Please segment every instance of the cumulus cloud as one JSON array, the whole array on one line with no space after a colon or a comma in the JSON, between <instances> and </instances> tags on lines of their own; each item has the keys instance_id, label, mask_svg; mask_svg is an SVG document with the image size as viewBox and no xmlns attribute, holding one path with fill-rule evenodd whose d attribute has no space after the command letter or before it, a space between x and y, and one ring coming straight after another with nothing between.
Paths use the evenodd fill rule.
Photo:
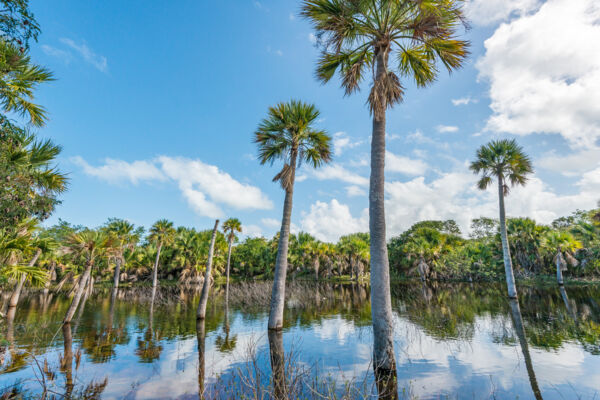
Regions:
<instances>
[{"instance_id":1,"label":"cumulus cloud","mask_svg":"<svg viewBox=\"0 0 600 400\"><path fill-rule=\"evenodd\" d=\"M481 77L489 82L492 114L487 123L487 130L524 135L543 132L560 134L574 147L593 146L600 137L600 40L600 3L594 0L548 0L534 13L501 25L485 43L486 54L476 63Z\"/></svg>"},{"instance_id":2,"label":"cumulus cloud","mask_svg":"<svg viewBox=\"0 0 600 400\"><path fill-rule=\"evenodd\" d=\"M188 202L194 211L200 215L210 217L220 217L224 215L221 205L228 206L238 210L245 209L269 210L273 208L273 202L255 186L239 182L227 173L212 165L206 164L199 160L194 160L181 157L176 158L161 156L154 160L148 161L135 161L130 163L120 160L106 159L104 165L96 167L91 166L82 157L75 157L71 160L83 169L84 173L112 183L129 183L137 184L143 181L171 181L177 184L183 196Z\"/></svg>"},{"instance_id":3,"label":"cumulus cloud","mask_svg":"<svg viewBox=\"0 0 600 400\"><path fill-rule=\"evenodd\" d=\"M339 202L338 200L332 199L329 203L318 201L311 206L309 212L303 214L301 224L302 230L314 235L317 239L325 241L336 242L340 236L352 233L366 231L368 230L368 209L363 210L360 217L354 219L348 206Z\"/></svg>"},{"instance_id":4,"label":"cumulus cloud","mask_svg":"<svg viewBox=\"0 0 600 400\"><path fill-rule=\"evenodd\" d=\"M423 174L428 168L428 166L424 161L420 160L412 159L407 157L396 155L386 150L386 164L385 164L387 172L397 172L412 176Z\"/></svg>"},{"instance_id":5,"label":"cumulus cloud","mask_svg":"<svg viewBox=\"0 0 600 400\"><path fill-rule=\"evenodd\" d=\"M70 158L73 163L81 167L86 175L93 176L111 183L116 183L129 182L135 185L142 181L163 181L167 178L153 162L143 161L136 161L129 163L124 161L107 158L104 161L104 165L96 167L92 166L79 156Z\"/></svg>"},{"instance_id":6,"label":"cumulus cloud","mask_svg":"<svg viewBox=\"0 0 600 400\"><path fill-rule=\"evenodd\" d=\"M310 171L313 177L319 180L337 180L354 185L362 186L366 186L369 182L368 178L362 176L348 170L339 164L330 164L323 167Z\"/></svg>"},{"instance_id":7,"label":"cumulus cloud","mask_svg":"<svg viewBox=\"0 0 600 400\"><path fill-rule=\"evenodd\" d=\"M337 156L341 155L346 149L350 149L358 146L363 142L359 141L352 141L350 137L344 132L338 132L333 135L333 139L334 155Z\"/></svg>"},{"instance_id":8,"label":"cumulus cloud","mask_svg":"<svg viewBox=\"0 0 600 400\"><path fill-rule=\"evenodd\" d=\"M102 72L107 72L108 66L106 57L98 54L88 47L84 42L80 43L76 43L74 40L67 38L61 38L60 40L61 42L77 52L85 61L93 66L97 69Z\"/></svg>"},{"instance_id":9,"label":"cumulus cloud","mask_svg":"<svg viewBox=\"0 0 600 400\"><path fill-rule=\"evenodd\" d=\"M540 6L542 0L468 0L464 7L467 18L476 24L481 25L487 25L499 22L507 19L512 16L520 16L532 11Z\"/></svg>"}]
</instances>

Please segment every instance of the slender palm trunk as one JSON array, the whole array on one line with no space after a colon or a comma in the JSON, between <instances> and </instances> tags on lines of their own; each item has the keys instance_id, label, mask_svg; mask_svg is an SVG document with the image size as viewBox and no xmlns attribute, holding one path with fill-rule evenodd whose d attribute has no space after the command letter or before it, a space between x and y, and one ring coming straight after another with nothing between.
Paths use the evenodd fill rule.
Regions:
<instances>
[{"instance_id":1,"label":"slender palm trunk","mask_svg":"<svg viewBox=\"0 0 600 400\"><path fill-rule=\"evenodd\" d=\"M318 282L319 279L319 274L320 264L319 257L317 256L314 262L314 267L315 277Z\"/></svg>"},{"instance_id":2,"label":"slender palm trunk","mask_svg":"<svg viewBox=\"0 0 600 400\"><path fill-rule=\"evenodd\" d=\"M162 242L159 242L157 249L157 253L155 263L153 270L153 288L157 287L157 273L160 255L162 246Z\"/></svg>"},{"instance_id":3,"label":"slender palm trunk","mask_svg":"<svg viewBox=\"0 0 600 400\"><path fill-rule=\"evenodd\" d=\"M82 296L86 288L86 284L90 276L93 264L92 260L88 260L84 273L80 280L80 282L75 295L70 306L67 311L67 312L63 321L64 324L70 323L73 317L78 306Z\"/></svg>"},{"instance_id":4,"label":"slender palm trunk","mask_svg":"<svg viewBox=\"0 0 600 400\"><path fill-rule=\"evenodd\" d=\"M201 400L205 399L205 390L204 386L205 376L205 320L196 320L197 338L198 360L198 374L199 396Z\"/></svg>"},{"instance_id":5,"label":"slender palm trunk","mask_svg":"<svg viewBox=\"0 0 600 400\"><path fill-rule=\"evenodd\" d=\"M268 334L270 354L270 359L272 372L273 392L273 398L276 400L283 400L287 399L286 392L285 365L285 358L284 354L282 332L279 330L269 330Z\"/></svg>"},{"instance_id":6,"label":"slender palm trunk","mask_svg":"<svg viewBox=\"0 0 600 400\"><path fill-rule=\"evenodd\" d=\"M557 254L555 258L556 260L556 269L557 281L559 286L563 286L564 282L562 270L563 267L562 262L562 255L560 249L559 249Z\"/></svg>"},{"instance_id":7,"label":"slender palm trunk","mask_svg":"<svg viewBox=\"0 0 600 400\"><path fill-rule=\"evenodd\" d=\"M283 328L283 318L285 299L285 289L288 261L289 234L290 230L294 185L297 155L294 149L292 153L290 165L292 169L290 185L286 188L286 192L283 210L283 214L274 274L274 279L271 297L270 310L268 325L268 329L273 330L279 330Z\"/></svg>"},{"instance_id":8,"label":"slender palm trunk","mask_svg":"<svg viewBox=\"0 0 600 400\"><path fill-rule=\"evenodd\" d=\"M48 279L45 284L44 286L44 290L43 292L44 298L47 298L51 284L52 278L54 276L56 267L56 263L53 261L51 265L51 268L49 272Z\"/></svg>"},{"instance_id":9,"label":"slender palm trunk","mask_svg":"<svg viewBox=\"0 0 600 400\"><path fill-rule=\"evenodd\" d=\"M395 376L396 369L393 342L393 325L388 254L387 250L384 196L384 185L386 118L384 105L382 110L373 110L373 128L371 150L371 168L369 198L369 216L371 268L371 304L374 341L374 367L377 375L390 375ZM377 53L376 79L381 79L387 72L387 52L381 49Z\"/></svg>"},{"instance_id":10,"label":"slender palm trunk","mask_svg":"<svg viewBox=\"0 0 600 400\"><path fill-rule=\"evenodd\" d=\"M515 281L511 257L507 234L506 221L504 198L504 183L503 179L500 175L498 178L499 201L500 217L500 229L503 253L505 272L509 298L514 299L518 297Z\"/></svg>"},{"instance_id":11,"label":"slender palm trunk","mask_svg":"<svg viewBox=\"0 0 600 400\"><path fill-rule=\"evenodd\" d=\"M72 333L70 324L66 323L62 327L64 348L63 355L60 365L61 370L65 373L65 398L70 400L74 386L72 369L73 371Z\"/></svg>"},{"instance_id":12,"label":"slender palm trunk","mask_svg":"<svg viewBox=\"0 0 600 400\"><path fill-rule=\"evenodd\" d=\"M214 252L214 248L219 220L217 219L215 223L212 235L210 244L207 264L205 273L205 277L201 294L197 310L197 319L204 319L206 314L206 308L211 282L211 277L213 258Z\"/></svg>"},{"instance_id":13,"label":"slender palm trunk","mask_svg":"<svg viewBox=\"0 0 600 400\"><path fill-rule=\"evenodd\" d=\"M522 316L518 300L514 299L510 299L511 314L513 322L524 358L529 379L532 390L536 399L541 400L542 396L539 387L533 366L523 324Z\"/></svg>"},{"instance_id":14,"label":"slender palm trunk","mask_svg":"<svg viewBox=\"0 0 600 400\"><path fill-rule=\"evenodd\" d=\"M229 288L230 269L231 257L233 240L233 236L232 236L229 241L228 252L227 262L226 273L226 303L228 302Z\"/></svg>"},{"instance_id":15,"label":"slender palm trunk","mask_svg":"<svg viewBox=\"0 0 600 400\"><path fill-rule=\"evenodd\" d=\"M16 307L18 303L22 289L24 285L26 279L26 275L22 274L11 296L9 303L9 307ZM40 256L42 252L39 248L33 257L30 261L28 265L29 267L33 267L37 261Z\"/></svg>"},{"instance_id":16,"label":"slender palm trunk","mask_svg":"<svg viewBox=\"0 0 600 400\"><path fill-rule=\"evenodd\" d=\"M120 256L116 258L116 264L114 274L114 279L113 288L118 288L119 284L120 277L120 273L122 260L122 253ZM153 283L154 285L154 280Z\"/></svg>"}]
</instances>

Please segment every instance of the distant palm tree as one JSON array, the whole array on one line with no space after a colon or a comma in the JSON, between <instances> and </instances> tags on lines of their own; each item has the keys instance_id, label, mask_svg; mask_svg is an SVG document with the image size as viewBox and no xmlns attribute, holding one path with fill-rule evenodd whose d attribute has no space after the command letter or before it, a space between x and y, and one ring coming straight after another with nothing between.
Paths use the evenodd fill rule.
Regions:
<instances>
[{"instance_id":1,"label":"distant palm tree","mask_svg":"<svg viewBox=\"0 0 600 400\"><path fill-rule=\"evenodd\" d=\"M233 243L236 238L236 233L242 233L242 225L238 218L230 218L223 223L223 230L225 234L228 241L228 251L226 271L226 297L228 298L229 281L230 273L230 267L232 247Z\"/></svg>"},{"instance_id":2,"label":"distant palm tree","mask_svg":"<svg viewBox=\"0 0 600 400\"><path fill-rule=\"evenodd\" d=\"M215 243L217 235L219 220L217 219L214 226L212 233L208 252L208 256L205 273L203 285L197 309L197 319L205 319L206 313L206 307L208 299L212 276L211 276L213 261Z\"/></svg>"},{"instance_id":3,"label":"distant palm tree","mask_svg":"<svg viewBox=\"0 0 600 400\"><path fill-rule=\"evenodd\" d=\"M158 265L160 257L161 250L163 245L167 245L172 243L175 238L176 232L173 226L173 223L165 219L162 219L154 223L150 230L150 235L148 239L156 243L157 249L156 258L153 270L153 288L157 287L157 277Z\"/></svg>"},{"instance_id":4,"label":"distant palm tree","mask_svg":"<svg viewBox=\"0 0 600 400\"><path fill-rule=\"evenodd\" d=\"M316 168L331 160L331 137L324 131L314 128L320 114L314 105L293 100L269 108L268 115L260 124L255 134L254 141L258 146L260 164L268 163L272 164L277 160L282 160L284 165L281 171L274 177L273 181L278 181L285 192L285 197L282 222L277 253L268 327L278 330L283 328L283 317L288 250L294 185L296 168L304 161Z\"/></svg>"},{"instance_id":5,"label":"distant palm tree","mask_svg":"<svg viewBox=\"0 0 600 400\"><path fill-rule=\"evenodd\" d=\"M113 287L118 289L120 276L121 268L125 261L124 254L126 249L134 249L140 237L140 231L135 229L134 225L125 220L116 219L110 220L105 229L114 237L115 243L115 266L113 282Z\"/></svg>"},{"instance_id":6,"label":"distant palm tree","mask_svg":"<svg viewBox=\"0 0 600 400\"><path fill-rule=\"evenodd\" d=\"M563 274L569 264L574 267L580 264L574 256L575 252L583 247L582 243L576 239L571 233L564 231L549 231L545 238L545 245L549 251L557 251L553 260L556 269L557 280L559 285L564 285Z\"/></svg>"},{"instance_id":7,"label":"distant palm tree","mask_svg":"<svg viewBox=\"0 0 600 400\"><path fill-rule=\"evenodd\" d=\"M111 251L114 244L112 237L105 232L100 230L85 230L83 231L70 234L65 240L63 250L65 253L72 254L76 257L84 259L85 265L85 270L79 281L77 290L70 306L68 309L63 322L70 323L74 315L87 284L91 276L92 269L98 259L104 256Z\"/></svg>"},{"instance_id":8,"label":"distant palm tree","mask_svg":"<svg viewBox=\"0 0 600 400\"><path fill-rule=\"evenodd\" d=\"M527 175L533 173L533 168L530 159L514 139L509 141L505 139L491 142L481 147L476 154L477 159L471 163L470 168L475 174L483 174L478 183L478 189L485 190L492 184L494 177L497 181L498 186L500 221L500 229L503 251L505 271L509 298L517 298L517 293L507 234L504 197L509 194L510 186L525 185L528 179Z\"/></svg>"},{"instance_id":9,"label":"distant palm tree","mask_svg":"<svg viewBox=\"0 0 600 400\"><path fill-rule=\"evenodd\" d=\"M356 92L370 71L372 82L368 102L373 119L372 131L370 191L369 195L372 317L374 330L374 359L376 367L384 374L395 370L389 266L387 251L384 197L384 180L386 121L386 110L403 100L404 90L397 73L413 81L421 88L434 82L439 72L437 62L441 62L448 71L461 67L468 54L468 42L456 39L455 35L463 19L460 0L433 0L425 1L403 0L392 1L386 0L358 1L354 0L302 0L302 15L312 22L322 51L317 70L317 78L326 84L339 71L346 96ZM391 55L393 67L389 68Z\"/></svg>"}]
</instances>

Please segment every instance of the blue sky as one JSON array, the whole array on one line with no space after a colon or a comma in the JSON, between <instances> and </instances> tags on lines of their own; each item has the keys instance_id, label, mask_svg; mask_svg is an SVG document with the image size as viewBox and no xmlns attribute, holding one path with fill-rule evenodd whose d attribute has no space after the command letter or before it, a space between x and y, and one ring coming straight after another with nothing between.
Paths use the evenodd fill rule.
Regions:
<instances>
[{"instance_id":1,"label":"blue sky","mask_svg":"<svg viewBox=\"0 0 600 400\"><path fill-rule=\"evenodd\" d=\"M121 1L85 2L32 0L31 7L44 31L32 48L33 60L53 70L57 80L40 88L36 99L49 110L50 122L39 133L64 146L59 168L68 172L72 183L49 224L61 219L96 227L110 217L119 217L147 227L160 217L201 229L210 228L213 218L235 216L242 220L247 235L273 235L278 229L284 192L271 181L278 167L259 166L251 136L269 106L293 98L315 103L322 113L319 125L335 138L334 163L318 171L301 168L294 198L293 230L305 230L324 240L335 240L342 234L367 230L366 196L371 122L365 102L369 82L365 80L363 92L345 98L337 80L324 87L313 78L317 53L309 24L298 16L299 0L276 0L215 2L181 1L173 2ZM507 201L508 215L533 217L545 224L578 208L592 208L600 197L600 173L598 141L600 128L600 6L592 0L580 0L575 5L567 0L468 0L466 6L473 27L463 35L472 42L472 55L465 67L451 76L442 73L434 86L419 90L407 81L405 101L388 113L387 206L388 234L398 234L419 219L455 218L466 231L472 217L496 215L496 193L479 193L474 187L475 178L466 167L478 146L496 137L516 137L534 159L536 173L527 187L515 190Z\"/></svg>"}]
</instances>

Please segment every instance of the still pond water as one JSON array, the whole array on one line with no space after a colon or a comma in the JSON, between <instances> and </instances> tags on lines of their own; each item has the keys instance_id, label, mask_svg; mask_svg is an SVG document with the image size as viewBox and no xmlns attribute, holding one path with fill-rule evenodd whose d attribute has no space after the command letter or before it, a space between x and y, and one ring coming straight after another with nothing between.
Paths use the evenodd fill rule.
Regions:
<instances>
[{"instance_id":1,"label":"still pond water","mask_svg":"<svg viewBox=\"0 0 600 400\"><path fill-rule=\"evenodd\" d=\"M600 286L568 287L562 292L556 287L520 287L520 306L508 303L502 285L484 284L424 285L413 283L392 286L395 323L395 349L401 398L530 399L600 398ZM36 398L44 385L59 398L92 393L104 399L199 398L199 329L196 324L195 311L198 295L196 290L171 287L160 289L153 304L148 288L121 289L113 298L109 289L96 288L74 319L69 330L61 329L61 321L69 304L68 297L31 292L22 297L13 322L3 321L1 327L4 340L0 363L0 395L14 389ZM368 286L357 285L293 283L289 287L283 343L286 359L303 371L297 378L309 381L316 375L336 381L340 389L346 381L365 388L372 379L371 361L372 335ZM243 376L244 372L261 370L261 382L268 382L270 373L269 339L266 333L269 283L233 284L226 305L223 287L213 289L203 333L204 374L200 380L207 392L227 381L228 377Z\"/></svg>"}]
</instances>

